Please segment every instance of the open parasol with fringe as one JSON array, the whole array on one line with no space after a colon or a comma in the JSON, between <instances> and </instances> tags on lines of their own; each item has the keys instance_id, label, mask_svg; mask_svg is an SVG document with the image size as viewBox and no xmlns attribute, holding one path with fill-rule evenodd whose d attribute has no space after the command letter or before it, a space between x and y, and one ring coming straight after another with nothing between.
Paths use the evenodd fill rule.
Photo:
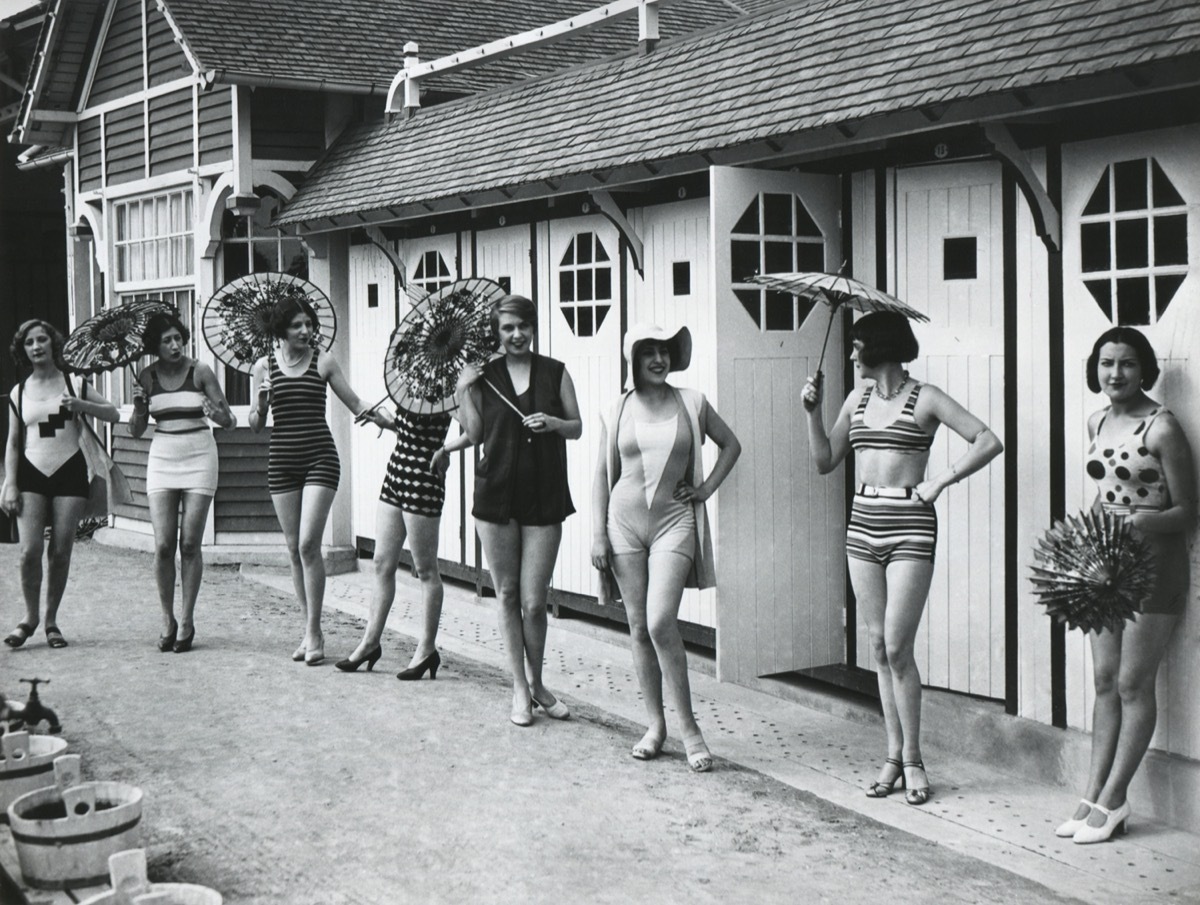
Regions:
<instances>
[{"instance_id":1,"label":"open parasol with fringe","mask_svg":"<svg viewBox=\"0 0 1200 905\"><path fill-rule=\"evenodd\" d=\"M1142 603L1152 592L1155 581L1154 558L1149 546L1120 514L1089 510L1054 523L1037 542L1030 576L1038 601L1055 620L1086 632L1118 629L1128 620L1135 620Z\"/></svg>"},{"instance_id":2,"label":"open parasol with fringe","mask_svg":"<svg viewBox=\"0 0 1200 905\"><path fill-rule=\"evenodd\" d=\"M83 374L90 374L117 369L133 363L144 355L143 335L152 317L158 314L178 314L177 309L158 298L127 302L107 308L80 324L73 330L63 346L63 359L72 371Z\"/></svg>"}]
</instances>

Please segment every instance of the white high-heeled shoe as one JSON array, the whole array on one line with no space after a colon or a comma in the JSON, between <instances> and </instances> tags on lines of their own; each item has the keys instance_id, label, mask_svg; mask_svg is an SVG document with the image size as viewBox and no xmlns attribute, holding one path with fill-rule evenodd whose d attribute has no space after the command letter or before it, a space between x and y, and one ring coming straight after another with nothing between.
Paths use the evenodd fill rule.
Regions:
<instances>
[{"instance_id":1,"label":"white high-heeled shoe","mask_svg":"<svg viewBox=\"0 0 1200 905\"><path fill-rule=\"evenodd\" d=\"M1085 814L1084 818L1072 818L1059 825L1056 829L1055 836L1063 838L1072 838L1080 828L1086 824L1089 815ZM1096 806L1094 803L1085 799L1081 799L1081 804L1086 805L1089 811Z\"/></svg>"},{"instance_id":2,"label":"white high-heeled shoe","mask_svg":"<svg viewBox=\"0 0 1200 905\"><path fill-rule=\"evenodd\" d=\"M1097 827L1085 823L1074 835L1073 840L1076 844L1088 844L1107 841L1114 835L1122 835L1128 830L1127 825L1131 812L1127 799L1122 805L1111 811L1098 804L1094 805L1094 809L1105 815L1105 823Z\"/></svg>"}]
</instances>

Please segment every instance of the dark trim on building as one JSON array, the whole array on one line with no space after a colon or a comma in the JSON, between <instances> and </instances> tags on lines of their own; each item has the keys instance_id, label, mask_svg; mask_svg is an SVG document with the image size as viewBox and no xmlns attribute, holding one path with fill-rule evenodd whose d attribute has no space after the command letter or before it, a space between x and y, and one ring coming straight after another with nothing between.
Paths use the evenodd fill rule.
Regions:
<instances>
[{"instance_id":1,"label":"dark trim on building","mask_svg":"<svg viewBox=\"0 0 1200 905\"><path fill-rule=\"evenodd\" d=\"M1005 661L1004 694L1006 714L1017 715L1019 706L1019 591L1017 547L1013 540L1018 536L1019 520L1018 400L1017 331L1018 304L1017 267L1017 184L1012 172L1006 166L1002 174L1002 227L1004 390L1004 438L1005 450L1003 459L1005 498L1004 527L1004 621Z\"/></svg>"},{"instance_id":2,"label":"dark trim on building","mask_svg":"<svg viewBox=\"0 0 1200 905\"><path fill-rule=\"evenodd\" d=\"M886 168L880 167L874 170L875 206L875 269L874 286L882 291L888 292L887 272L888 250L887 233L887 219Z\"/></svg>"},{"instance_id":3,"label":"dark trim on building","mask_svg":"<svg viewBox=\"0 0 1200 905\"><path fill-rule=\"evenodd\" d=\"M840 223L841 239L841 259L847 263L846 268L848 275L853 276L854 247L853 242L853 180L851 172L840 175L841 201ZM848 568L844 570L844 600L845 664L853 667L857 661L857 601L850 582ZM843 347L840 351L843 371L843 387L848 387L853 378L853 369L845 350L845 340L850 321L849 312L843 312ZM852 462L848 457L844 475L845 486L843 500L846 521L848 522L853 498L853 475Z\"/></svg>"},{"instance_id":4,"label":"dark trim on building","mask_svg":"<svg viewBox=\"0 0 1200 905\"><path fill-rule=\"evenodd\" d=\"M1054 520L1064 518L1066 493L1065 446L1064 283L1062 252L1047 250L1048 270L1048 346L1046 350L1049 362L1048 413L1050 517ZM1066 682L1066 630L1064 624L1053 621L1050 626L1051 717L1053 727L1067 727ZM1046 146L1046 189L1053 203L1061 211L1062 183L1062 162L1061 145L1054 141Z\"/></svg>"}]
</instances>

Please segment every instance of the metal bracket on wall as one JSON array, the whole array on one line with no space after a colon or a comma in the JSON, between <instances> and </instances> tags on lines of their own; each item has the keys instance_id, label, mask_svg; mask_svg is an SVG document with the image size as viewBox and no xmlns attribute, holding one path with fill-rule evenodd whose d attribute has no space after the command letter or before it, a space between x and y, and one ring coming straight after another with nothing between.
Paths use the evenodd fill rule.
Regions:
<instances>
[{"instance_id":1,"label":"metal bracket on wall","mask_svg":"<svg viewBox=\"0 0 1200 905\"><path fill-rule=\"evenodd\" d=\"M988 123L983 126L984 137L991 146L995 155L1006 164L1012 167L1015 179L1027 201L1034 219L1035 229L1051 253L1061 253L1062 247L1061 213L1049 195L1042 181L1034 170L1025 152L1019 147L1007 126L1002 123Z\"/></svg>"},{"instance_id":2,"label":"metal bracket on wall","mask_svg":"<svg viewBox=\"0 0 1200 905\"><path fill-rule=\"evenodd\" d=\"M644 267L643 263L644 249L643 242L608 191L594 190L589 193L601 211L616 227L627 243L634 262L635 267L639 275L644 277Z\"/></svg>"}]
</instances>

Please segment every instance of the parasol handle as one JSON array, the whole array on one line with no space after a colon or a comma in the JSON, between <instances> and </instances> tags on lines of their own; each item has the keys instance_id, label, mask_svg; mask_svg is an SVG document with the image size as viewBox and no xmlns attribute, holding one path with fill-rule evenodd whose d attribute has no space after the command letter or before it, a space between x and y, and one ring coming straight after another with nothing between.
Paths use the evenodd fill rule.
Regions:
<instances>
[{"instance_id":1,"label":"parasol handle","mask_svg":"<svg viewBox=\"0 0 1200 905\"><path fill-rule=\"evenodd\" d=\"M494 391L499 398L523 420L526 415L515 405L493 384L487 378L483 378L484 383Z\"/></svg>"},{"instance_id":2,"label":"parasol handle","mask_svg":"<svg viewBox=\"0 0 1200 905\"><path fill-rule=\"evenodd\" d=\"M389 399L389 396L385 395L384 397L374 404L364 409L355 416L354 424L360 424L365 423L369 414L377 409Z\"/></svg>"},{"instance_id":3,"label":"parasol handle","mask_svg":"<svg viewBox=\"0 0 1200 905\"><path fill-rule=\"evenodd\" d=\"M822 374L823 362L834 318L838 305L835 304L830 306L830 313L825 334L817 370L817 380L820 381Z\"/></svg>"}]
</instances>

